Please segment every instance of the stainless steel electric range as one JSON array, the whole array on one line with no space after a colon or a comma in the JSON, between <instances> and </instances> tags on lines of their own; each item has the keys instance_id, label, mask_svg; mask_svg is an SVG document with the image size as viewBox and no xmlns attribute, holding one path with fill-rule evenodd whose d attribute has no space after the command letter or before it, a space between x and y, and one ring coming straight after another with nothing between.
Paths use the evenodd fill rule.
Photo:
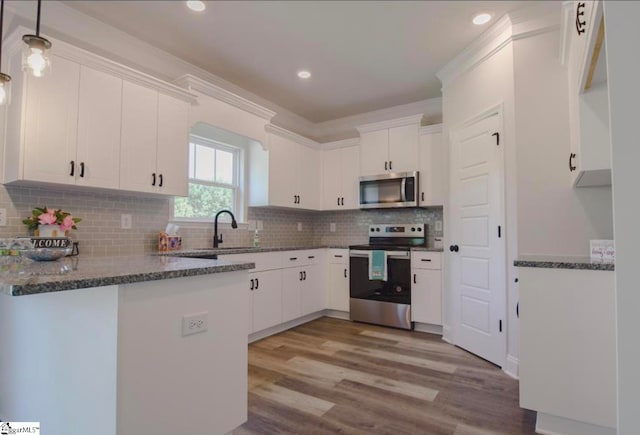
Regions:
<instances>
[{"instance_id":1,"label":"stainless steel electric range","mask_svg":"<svg viewBox=\"0 0 640 435\"><path fill-rule=\"evenodd\" d=\"M411 318L411 247L426 246L427 236L427 227L423 224L397 224L395 225L371 225L369 229L369 245L350 245L350 316L351 320L406 329L413 329ZM382 250L386 252L387 262L387 281L369 280L369 255L372 250Z\"/></svg>"}]
</instances>

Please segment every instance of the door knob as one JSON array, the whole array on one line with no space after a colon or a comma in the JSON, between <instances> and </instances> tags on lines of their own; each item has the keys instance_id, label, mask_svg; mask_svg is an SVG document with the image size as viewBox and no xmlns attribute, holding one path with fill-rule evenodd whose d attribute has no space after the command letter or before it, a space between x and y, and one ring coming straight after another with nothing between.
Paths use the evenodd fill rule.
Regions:
<instances>
[{"instance_id":1,"label":"door knob","mask_svg":"<svg viewBox=\"0 0 640 435\"><path fill-rule=\"evenodd\" d=\"M449 249L450 249L451 252L458 252L459 250L459 246L457 245L450 245Z\"/></svg>"}]
</instances>

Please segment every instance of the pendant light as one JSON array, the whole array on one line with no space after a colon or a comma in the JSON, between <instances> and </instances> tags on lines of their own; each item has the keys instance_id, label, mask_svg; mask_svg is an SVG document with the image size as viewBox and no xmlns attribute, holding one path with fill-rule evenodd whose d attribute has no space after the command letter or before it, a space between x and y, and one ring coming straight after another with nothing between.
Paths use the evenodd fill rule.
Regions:
<instances>
[{"instance_id":1,"label":"pendant light","mask_svg":"<svg viewBox=\"0 0 640 435\"><path fill-rule=\"evenodd\" d=\"M10 93L10 84L11 78L9 75L2 73L2 48L3 26L4 0L0 0L0 106L3 105L8 104Z\"/></svg>"},{"instance_id":2,"label":"pendant light","mask_svg":"<svg viewBox=\"0 0 640 435\"><path fill-rule=\"evenodd\" d=\"M22 39L26 44L23 54L23 63L22 61L23 70L35 77L41 77L47 73L50 69L50 62L48 50L51 48L51 42L40 36L40 29L41 7L42 0L37 0L37 10L36 35L23 35Z\"/></svg>"}]
</instances>

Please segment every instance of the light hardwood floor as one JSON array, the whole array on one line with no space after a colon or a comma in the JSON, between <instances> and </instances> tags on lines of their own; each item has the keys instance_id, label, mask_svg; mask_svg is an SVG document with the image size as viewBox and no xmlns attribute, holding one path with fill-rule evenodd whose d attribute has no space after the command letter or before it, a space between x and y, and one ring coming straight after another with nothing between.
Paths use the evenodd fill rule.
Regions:
<instances>
[{"instance_id":1,"label":"light hardwood floor","mask_svg":"<svg viewBox=\"0 0 640 435\"><path fill-rule=\"evenodd\" d=\"M534 434L535 416L533 412L520 409L518 405L518 383L493 365L441 340L439 336L393 329L328 318L322 318L249 345L249 419L244 425L234 431L234 435L253 434L441 434L455 435Z\"/></svg>"}]
</instances>

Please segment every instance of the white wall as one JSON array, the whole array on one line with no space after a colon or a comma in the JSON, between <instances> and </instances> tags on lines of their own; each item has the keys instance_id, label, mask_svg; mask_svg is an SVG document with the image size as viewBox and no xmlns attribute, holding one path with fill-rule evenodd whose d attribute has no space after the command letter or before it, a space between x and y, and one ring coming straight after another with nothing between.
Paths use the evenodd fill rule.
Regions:
<instances>
[{"instance_id":1,"label":"white wall","mask_svg":"<svg viewBox=\"0 0 640 435\"><path fill-rule=\"evenodd\" d=\"M559 59L559 32L555 31L514 41L514 60L517 144L517 190L518 238L519 254L588 256L590 239L613 239L611 192L610 187L576 189L572 187L568 161L570 149L569 111L567 74Z\"/></svg>"},{"instance_id":2,"label":"white wall","mask_svg":"<svg viewBox=\"0 0 640 435\"><path fill-rule=\"evenodd\" d=\"M516 219L515 212L515 152L514 148L515 136L513 81L513 44L509 43L499 51L457 79L443 90L443 133L444 143L449 143L449 135L452 130L469 119L499 104L503 105L503 119L504 125L500 144L505 147L506 176L505 180L507 211L507 253L508 263L512 264L516 254L517 240L511 228L515 228ZM445 339L451 332L449 328L454 318L452 292L444 292L444 329ZM508 354L517 357L517 336L511 331L515 322L508 321ZM515 313L515 306L517 299L510 288L507 300L508 311ZM446 246L450 240L449 231L450 225L444 225ZM509 278L512 283L515 271L513 267L509 267ZM445 288L449 288L448 283L449 270L445 270ZM445 207L445 220L449 212ZM447 146L447 162L449 150Z\"/></svg>"},{"instance_id":3,"label":"white wall","mask_svg":"<svg viewBox=\"0 0 640 435\"><path fill-rule=\"evenodd\" d=\"M638 220L640 213L640 202L638 198L640 150L638 138L638 102L640 98L640 86L637 81L640 76L640 59L637 55L637 44L640 39L640 28L637 23L637 18L640 14L640 2L606 1L604 5L608 73L612 154L613 198L616 251L617 356L618 360L618 434L623 435L637 434L639 425L638 404L638 392L640 388L640 348L638 344L638 331L640 327L640 295L638 281L638 247L640 243Z\"/></svg>"}]
</instances>

